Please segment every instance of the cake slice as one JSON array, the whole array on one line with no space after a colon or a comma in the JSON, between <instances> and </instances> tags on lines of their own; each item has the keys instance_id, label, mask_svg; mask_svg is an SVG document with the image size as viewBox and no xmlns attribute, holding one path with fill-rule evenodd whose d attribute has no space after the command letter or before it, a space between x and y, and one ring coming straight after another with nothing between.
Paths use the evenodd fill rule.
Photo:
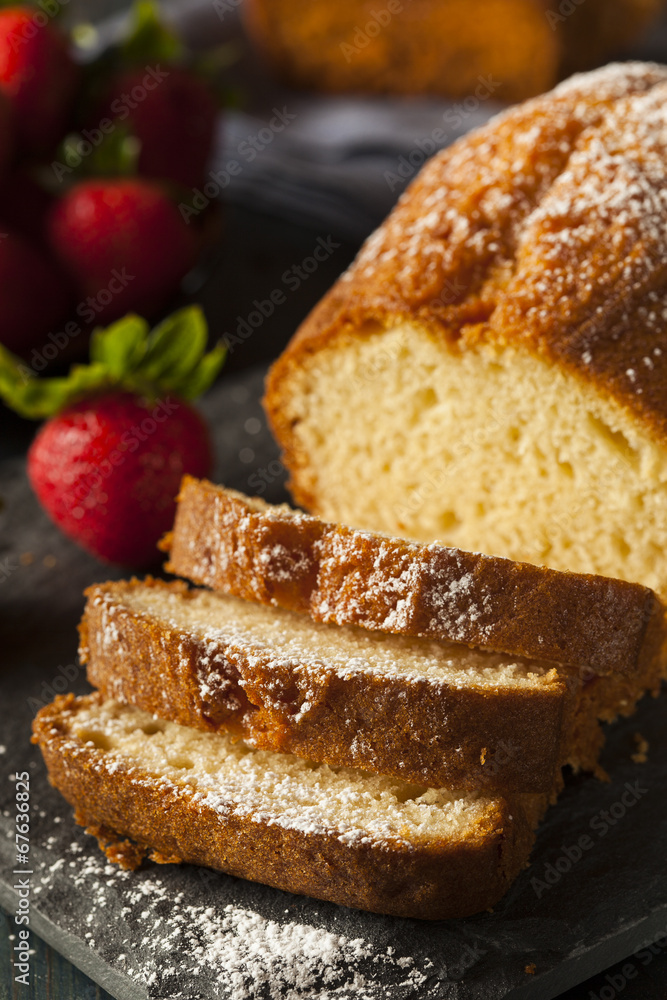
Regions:
<instances>
[{"instance_id":1,"label":"cake slice","mask_svg":"<svg viewBox=\"0 0 667 1000\"><path fill-rule=\"evenodd\" d=\"M667 200L667 67L633 63L611 66L567 81L552 92L505 113L432 158L351 267L309 317L269 374L265 402L298 505L328 520L423 541L434 541L581 573L597 573L639 582L667 596Z\"/></svg>"},{"instance_id":2,"label":"cake slice","mask_svg":"<svg viewBox=\"0 0 667 1000\"><path fill-rule=\"evenodd\" d=\"M333 769L291 756L257 750L223 733L206 733L157 719L139 709L112 702L96 694L87 697L61 696L40 711L35 720L33 741L39 743L52 783L75 809L75 819L97 837L111 860L135 868L145 853L160 863L187 861L293 892L375 912L422 919L465 917L498 902L528 860L535 826L546 806L546 796L518 796L511 800L428 788L351 769Z\"/></svg>"},{"instance_id":3,"label":"cake slice","mask_svg":"<svg viewBox=\"0 0 667 1000\"><path fill-rule=\"evenodd\" d=\"M359 625L366 629L467 643L480 648L585 667L597 673L642 673L658 654L665 637L665 608L648 588L614 579L566 573L435 544L425 545L327 523L284 506L276 506L186 475L182 482L173 532L163 540L162 547L170 552L167 570L196 582L247 599L307 613L318 622Z\"/></svg>"},{"instance_id":4,"label":"cake slice","mask_svg":"<svg viewBox=\"0 0 667 1000\"><path fill-rule=\"evenodd\" d=\"M354 766L434 787L547 793L558 784L563 763L593 770L604 738L597 720L631 712L639 696L660 684L657 662L640 675L599 677L549 663L471 649L460 644L369 632L356 627L316 624L306 616L208 591L150 580L100 584L90 588L81 627L80 659L87 664L89 681L108 697L129 703L163 718L204 730L233 732L259 748L287 752L335 766Z\"/></svg>"}]
</instances>

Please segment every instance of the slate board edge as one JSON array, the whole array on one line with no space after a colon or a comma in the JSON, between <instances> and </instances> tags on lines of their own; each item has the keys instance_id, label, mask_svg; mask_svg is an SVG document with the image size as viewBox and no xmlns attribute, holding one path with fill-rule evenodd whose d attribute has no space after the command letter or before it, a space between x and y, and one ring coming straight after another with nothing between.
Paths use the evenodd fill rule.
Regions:
<instances>
[{"instance_id":1,"label":"slate board edge","mask_svg":"<svg viewBox=\"0 0 667 1000\"><path fill-rule=\"evenodd\" d=\"M640 923L636 923L624 931L611 934L607 940L540 976L530 977L529 982L505 994L505 1000L529 1000L536 996L536 990L540 988L542 1000L554 1000L568 990L574 988L652 943L657 934L667 928L667 903ZM148 1000L148 992L124 973L117 971L95 952L83 944L78 937L61 928L40 912L34 901L31 905L31 930L70 961L82 972L118 1000ZM18 896L0 880L0 904L10 917L16 907Z\"/></svg>"},{"instance_id":2,"label":"slate board edge","mask_svg":"<svg viewBox=\"0 0 667 1000\"><path fill-rule=\"evenodd\" d=\"M30 929L92 980L118 1000L148 1000L148 994L135 982L123 973L116 970L74 935L63 929L43 915L33 901L30 911ZM11 920L18 901L18 895L0 880L0 904Z\"/></svg>"},{"instance_id":3,"label":"slate board edge","mask_svg":"<svg viewBox=\"0 0 667 1000\"><path fill-rule=\"evenodd\" d=\"M603 972L651 944L660 932L664 932L667 927L667 904L652 912L646 919L629 927L625 930L610 934L608 939L583 952L572 955L570 959L540 976L531 977L532 983L513 989L505 995L505 1000L531 1000L535 995L536 987L541 986L544 991L542 1000L555 1000L563 993L577 986L583 985L590 979Z\"/></svg>"}]
</instances>

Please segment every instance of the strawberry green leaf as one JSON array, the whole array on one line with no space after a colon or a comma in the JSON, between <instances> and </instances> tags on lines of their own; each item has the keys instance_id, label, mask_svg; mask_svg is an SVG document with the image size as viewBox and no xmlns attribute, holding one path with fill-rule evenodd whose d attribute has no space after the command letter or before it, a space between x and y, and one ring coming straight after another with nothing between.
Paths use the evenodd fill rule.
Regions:
<instances>
[{"instance_id":1,"label":"strawberry green leaf","mask_svg":"<svg viewBox=\"0 0 667 1000\"><path fill-rule=\"evenodd\" d=\"M146 342L149 331L149 325L142 317L130 314L105 329L98 328L92 333L90 351L92 361L104 365L112 377L119 379L138 368L146 352Z\"/></svg>"},{"instance_id":2,"label":"strawberry green leaf","mask_svg":"<svg viewBox=\"0 0 667 1000\"><path fill-rule=\"evenodd\" d=\"M206 346L207 338L207 328L204 316L199 307L187 307L175 313L166 319L153 330L150 336L145 357L141 365L141 374L151 381L160 381L162 385L192 372L201 358Z\"/></svg>"},{"instance_id":3,"label":"strawberry green leaf","mask_svg":"<svg viewBox=\"0 0 667 1000\"><path fill-rule=\"evenodd\" d=\"M105 102L110 82L120 74L137 69L148 69L150 65L172 65L186 62L188 51L175 32L162 23L157 3L146 0L137 0L130 9L122 38L114 44L102 46L98 30L91 23L77 23L72 30L72 38L81 55L81 69L82 77L73 117L77 128L88 125L96 115L101 102Z\"/></svg>"},{"instance_id":4,"label":"strawberry green leaf","mask_svg":"<svg viewBox=\"0 0 667 1000\"><path fill-rule=\"evenodd\" d=\"M34 0L32 2L26 3L22 3L21 6L33 9L39 17L34 19L35 28L38 29L43 25L43 14L47 13L49 19L59 19L63 13L64 3L54 3L47 7L43 7ZM8 7L15 8L18 6L16 0L0 0L0 10ZM20 44L20 39L14 39L14 48L18 48ZM31 34L27 37L34 37Z\"/></svg>"},{"instance_id":5,"label":"strawberry green leaf","mask_svg":"<svg viewBox=\"0 0 667 1000\"><path fill-rule=\"evenodd\" d=\"M167 27L161 20L158 6L151 0L139 0L134 5L132 11L132 28L129 35L121 44L119 54L123 65L143 65L153 62L173 63L183 61L185 50L183 44L176 33Z\"/></svg>"},{"instance_id":6,"label":"strawberry green leaf","mask_svg":"<svg viewBox=\"0 0 667 1000\"><path fill-rule=\"evenodd\" d=\"M241 59L242 53L242 48L237 42L226 42L197 53L190 58L188 64L188 69L205 83L220 108L234 108L241 107L244 102L243 97L243 91L238 87L229 83L226 72Z\"/></svg>"},{"instance_id":7,"label":"strawberry green leaf","mask_svg":"<svg viewBox=\"0 0 667 1000\"><path fill-rule=\"evenodd\" d=\"M75 398L91 394L109 383L108 374L104 366L97 364L86 366L78 365L73 368L69 376L44 379L36 378L31 370L0 344L0 397L12 408L21 415L33 419L47 418L62 409Z\"/></svg>"},{"instance_id":8,"label":"strawberry green leaf","mask_svg":"<svg viewBox=\"0 0 667 1000\"><path fill-rule=\"evenodd\" d=\"M186 399L194 399L211 385L221 368L227 352L220 344L208 354L204 354L207 340L207 330L205 318L199 306L189 306L175 313L154 329L149 337L146 354L142 363L138 366L137 375L150 384L158 384L162 390L174 393Z\"/></svg>"},{"instance_id":9,"label":"strawberry green leaf","mask_svg":"<svg viewBox=\"0 0 667 1000\"><path fill-rule=\"evenodd\" d=\"M114 123L114 131L106 134L100 143L95 147L90 155L82 161L83 172L88 176L133 176L137 174L139 156L141 147L140 141L132 134L126 125Z\"/></svg>"},{"instance_id":10,"label":"strawberry green leaf","mask_svg":"<svg viewBox=\"0 0 667 1000\"><path fill-rule=\"evenodd\" d=\"M44 165L39 171L39 179L43 187L55 194L60 195L63 191L63 182L68 186L90 177L136 176L141 146L140 142L130 131L126 125L115 123L113 131L105 133L100 142L94 146L80 133L76 132L69 133L59 145L47 170Z\"/></svg>"},{"instance_id":11,"label":"strawberry green leaf","mask_svg":"<svg viewBox=\"0 0 667 1000\"><path fill-rule=\"evenodd\" d=\"M227 350L223 343L218 343L211 351L202 357L197 367L190 375L184 376L182 380L172 385L172 392L184 399L190 400L197 398L205 392L214 382L225 361Z\"/></svg>"},{"instance_id":12,"label":"strawberry green leaf","mask_svg":"<svg viewBox=\"0 0 667 1000\"><path fill-rule=\"evenodd\" d=\"M226 350L221 343L206 354L207 330L204 316L199 306L190 306L177 312L150 331L148 323L138 315L130 314L107 328L94 330L91 340L91 364L73 366L67 377L40 378L20 359L0 344L0 399L23 416L41 420L54 415L75 401L104 390L129 391L150 399L168 392L190 401L210 387L224 363Z\"/></svg>"}]
</instances>

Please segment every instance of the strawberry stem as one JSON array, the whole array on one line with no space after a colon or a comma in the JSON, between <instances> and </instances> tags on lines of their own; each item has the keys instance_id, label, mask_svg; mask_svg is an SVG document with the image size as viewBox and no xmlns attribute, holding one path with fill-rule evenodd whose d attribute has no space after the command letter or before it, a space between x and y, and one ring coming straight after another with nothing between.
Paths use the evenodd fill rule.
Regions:
<instances>
[{"instance_id":1,"label":"strawberry stem","mask_svg":"<svg viewBox=\"0 0 667 1000\"><path fill-rule=\"evenodd\" d=\"M221 342L207 353L207 324L200 306L189 306L174 313L151 330L146 320L134 314L129 314L105 329L97 328L91 338L91 364L73 366L68 376L39 379L27 364L0 344L0 398L20 415L33 419L45 419L55 415L77 400L110 389L130 392L150 400L168 393L187 400L195 399L209 388L217 376L225 360L226 349Z\"/></svg>"}]
</instances>

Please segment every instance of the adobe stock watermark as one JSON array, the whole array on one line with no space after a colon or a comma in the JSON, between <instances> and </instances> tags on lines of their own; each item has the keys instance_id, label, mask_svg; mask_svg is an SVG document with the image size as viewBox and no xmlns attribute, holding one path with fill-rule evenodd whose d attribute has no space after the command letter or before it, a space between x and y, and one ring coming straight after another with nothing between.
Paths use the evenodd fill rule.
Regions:
<instances>
[{"instance_id":1,"label":"adobe stock watermark","mask_svg":"<svg viewBox=\"0 0 667 1000\"><path fill-rule=\"evenodd\" d=\"M456 963L446 968L446 980L451 981L460 981L468 971L482 958L487 954L487 949L483 948L478 942L474 944L465 944Z\"/></svg>"},{"instance_id":2,"label":"adobe stock watermark","mask_svg":"<svg viewBox=\"0 0 667 1000\"><path fill-rule=\"evenodd\" d=\"M113 475L115 469L123 465L129 454L133 454L172 414L180 408L180 404L168 397L157 402L150 413L138 424L125 431L121 437L119 447L114 449L95 469L79 479L71 490L63 495L63 503L67 505L75 519L80 520L85 516L86 510L97 506L98 494L105 481Z\"/></svg>"},{"instance_id":3,"label":"adobe stock watermark","mask_svg":"<svg viewBox=\"0 0 667 1000\"><path fill-rule=\"evenodd\" d=\"M1 584L7 581L19 567L19 563L14 559L12 555L8 555L0 559L0 584Z\"/></svg>"},{"instance_id":4,"label":"adobe stock watermark","mask_svg":"<svg viewBox=\"0 0 667 1000\"><path fill-rule=\"evenodd\" d=\"M277 480L283 478L287 472L286 468L282 462L278 459L274 459L266 466L255 470L248 478L248 487L252 490L254 495L261 496L266 492L267 488Z\"/></svg>"},{"instance_id":5,"label":"adobe stock watermark","mask_svg":"<svg viewBox=\"0 0 667 1000\"><path fill-rule=\"evenodd\" d=\"M356 370L351 384L356 389L362 389L365 384L374 382L397 360L409 345L409 339L405 333L400 338L393 340L390 345L377 348L371 359ZM431 308L450 305L459 300L467 290L467 286L456 279L447 278L443 284L441 294L430 302Z\"/></svg>"},{"instance_id":6,"label":"adobe stock watermark","mask_svg":"<svg viewBox=\"0 0 667 1000\"><path fill-rule=\"evenodd\" d=\"M30 776L28 770L12 775L15 782L15 856L13 873L14 879L13 887L17 897L17 903L14 915L14 921L17 927L17 942L13 947L12 963L14 968L14 981L26 986L30 986L30 950L29 946L30 904L32 887L31 880L33 873L30 855Z\"/></svg>"},{"instance_id":7,"label":"adobe stock watermark","mask_svg":"<svg viewBox=\"0 0 667 1000\"><path fill-rule=\"evenodd\" d=\"M252 162L274 141L275 137L297 118L296 114L289 111L284 105L282 109L273 107L272 116L266 124L239 142L236 151L238 158L228 160L224 167L218 170L209 172L208 179L200 188L193 188L189 201L181 201L178 207L183 220L188 224L196 217L230 185L232 178L240 175L244 165Z\"/></svg>"},{"instance_id":8,"label":"adobe stock watermark","mask_svg":"<svg viewBox=\"0 0 667 1000\"><path fill-rule=\"evenodd\" d=\"M372 39L378 36L391 22L394 16L402 12L405 7L400 0L388 0L387 5L377 10L371 9L369 20L362 25L357 26L350 41L340 43L340 49L348 64L371 43Z\"/></svg>"},{"instance_id":9,"label":"adobe stock watermark","mask_svg":"<svg viewBox=\"0 0 667 1000\"><path fill-rule=\"evenodd\" d=\"M29 42L36 36L40 29L44 28L49 22L59 14L62 8L68 4L70 0L37 0L35 6L39 8L32 15L29 20L22 24L21 29L10 32L7 37L12 52L17 52L21 47Z\"/></svg>"},{"instance_id":10,"label":"adobe stock watermark","mask_svg":"<svg viewBox=\"0 0 667 1000\"><path fill-rule=\"evenodd\" d=\"M384 179L392 192L404 186L406 182L412 178L429 158L445 146L453 131L458 133L466 120L478 110L481 104L490 99L503 83L490 76L479 76L474 93L444 111L442 117L446 127L437 127L428 135L417 140L414 147L409 153L399 155L395 170L384 170Z\"/></svg>"},{"instance_id":11,"label":"adobe stock watermark","mask_svg":"<svg viewBox=\"0 0 667 1000\"><path fill-rule=\"evenodd\" d=\"M49 332L46 343L39 348L33 348L28 364L19 363L18 368L25 383L42 371L69 345L70 341L80 335L84 329L77 321L69 320L61 330ZM119 270L113 268L108 284L94 295L89 296L78 304L75 310L76 315L89 326L97 320L100 314L127 286L131 281L135 280L135 276L128 273L126 267Z\"/></svg>"},{"instance_id":12,"label":"adobe stock watermark","mask_svg":"<svg viewBox=\"0 0 667 1000\"><path fill-rule=\"evenodd\" d=\"M55 160L51 162L51 170L59 183L76 169L86 157L90 156L101 144L107 136L113 134L121 123L145 100L147 96L169 77L170 73L157 65L153 67L146 66L144 75L140 83L134 85L129 92L125 92L111 102L110 109L114 118L105 117L99 121L97 127L81 129L80 139L67 145L63 161Z\"/></svg>"},{"instance_id":13,"label":"adobe stock watermark","mask_svg":"<svg viewBox=\"0 0 667 1000\"><path fill-rule=\"evenodd\" d=\"M223 21L228 14L237 12L243 3L243 0L213 0L212 6L220 21Z\"/></svg>"},{"instance_id":14,"label":"adobe stock watermark","mask_svg":"<svg viewBox=\"0 0 667 1000\"><path fill-rule=\"evenodd\" d=\"M408 346L408 338L406 334L402 334L398 339L393 340L389 346L379 347L372 356L370 360L357 367L351 382L352 387L356 390L362 390L367 385L373 383L385 373L399 358Z\"/></svg>"},{"instance_id":15,"label":"adobe stock watermark","mask_svg":"<svg viewBox=\"0 0 667 1000\"><path fill-rule=\"evenodd\" d=\"M64 693L70 689L72 684L76 681L84 670L83 666L78 663L70 663L59 666L49 682L43 681L38 697L32 696L26 699L30 710L34 715L41 708L55 700L56 696Z\"/></svg>"},{"instance_id":16,"label":"adobe stock watermark","mask_svg":"<svg viewBox=\"0 0 667 1000\"><path fill-rule=\"evenodd\" d=\"M636 952L617 972L605 974L606 984L597 992L590 990L588 1000L615 1000L632 980L636 979L639 974L639 965L646 967L650 965L658 955L664 954L667 947L667 929L655 935L652 942Z\"/></svg>"},{"instance_id":17,"label":"adobe stock watermark","mask_svg":"<svg viewBox=\"0 0 667 1000\"><path fill-rule=\"evenodd\" d=\"M235 332L223 334L222 340L229 352L233 353L236 347L247 341L258 328L282 305L287 301L287 295L283 287L275 287L265 298L252 300L253 308L246 317L238 316ZM311 253L285 271L281 277L282 286L293 292L298 290L305 281L319 268L320 264L329 259L341 245L329 235L325 237L319 236Z\"/></svg>"},{"instance_id":18,"label":"adobe stock watermark","mask_svg":"<svg viewBox=\"0 0 667 1000\"><path fill-rule=\"evenodd\" d=\"M626 781L622 795L607 809L600 810L589 822L589 832L581 834L574 844L561 846L561 854L552 862L546 862L543 867L542 877L533 876L529 882L538 899L547 891L559 883L563 876L567 874L588 851L592 850L597 842L608 834L650 790L641 786L640 779L632 783ZM596 834L596 840L591 834Z\"/></svg>"},{"instance_id":19,"label":"adobe stock watermark","mask_svg":"<svg viewBox=\"0 0 667 1000\"><path fill-rule=\"evenodd\" d=\"M544 12L548 23L553 31L557 30L558 25L567 20L580 7L587 1L585 0L561 0L557 10L549 9Z\"/></svg>"}]
</instances>

